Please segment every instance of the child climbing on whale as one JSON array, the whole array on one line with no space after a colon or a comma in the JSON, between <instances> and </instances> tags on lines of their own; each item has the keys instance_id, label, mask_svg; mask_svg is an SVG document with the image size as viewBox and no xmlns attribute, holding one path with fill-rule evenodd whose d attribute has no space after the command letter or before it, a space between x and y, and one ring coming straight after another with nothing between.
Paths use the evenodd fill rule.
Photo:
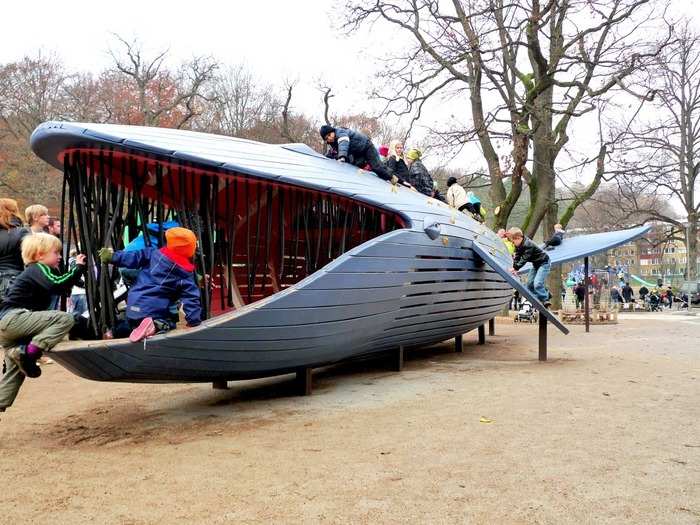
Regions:
<instances>
[{"instance_id":1,"label":"child climbing on whale","mask_svg":"<svg viewBox=\"0 0 700 525\"><path fill-rule=\"evenodd\" d=\"M550 238L544 243L543 249L547 250L551 250L558 246L562 244L566 232L561 224L558 223L554 225L554 232Z\"/></svg>"},{"instance_id":2,"label":"child climbing on whale","mask_svg":"<svg viewBox=\"0 0 700 525\"><path fill-rule=\"evenodd\" d=\"M0 345L5 348L4 373L0 382L0 413L12 405L26 377L35 378L42 374L37 362L43 353L49 351L69 333L74 324L73 314L50 308L55 296L68 295L74 285L78 283L85 269L86 257L81 254L76 255L75 264L67 273L59 274L58 269L61 258L60 252L62 247L59 239L47 233L35 233L22 238L21 255L26 268L14 280L0 304Z\"/></svg>"},{"instance_id":3,"label":"child climbing on whale","mask_svg":"<svg viewBox=\"0 0 700 525\"><path fill-rule=\"evenodd\" d=\"M98 251L101 262L122 268L141 269L135 283L128 291L126 319L113 330L114 338L128 337L133 342L138 342L157 333L164 332L175 328L169 306L178 301L182 303L188 326L192 327L201 324L201 308L200 291L197 285L195 269L192 259L195 253L197 241L194 233L186 228L174 227L165 232L166 246L162 248L146 248L135 251L115 251L106 247Z\"/></svg>"},{"instance_id":4,"label":"child climbing on whale","mask_svg":"<svg viewBox=\"0 0 700 525\"><path fill-rule=\"evenodd\" d=\"M513 266L511 273L517 276L519 269L529 262L532 266L528 275L527 286L546 307L551 306L550 300L550 294L545 286L545 280L551 269L549 255L538 246L530 239L524 236L523 232L518 228L514 227L507 231L507 236L515 247Z\"/></svg>"}]
</instances>

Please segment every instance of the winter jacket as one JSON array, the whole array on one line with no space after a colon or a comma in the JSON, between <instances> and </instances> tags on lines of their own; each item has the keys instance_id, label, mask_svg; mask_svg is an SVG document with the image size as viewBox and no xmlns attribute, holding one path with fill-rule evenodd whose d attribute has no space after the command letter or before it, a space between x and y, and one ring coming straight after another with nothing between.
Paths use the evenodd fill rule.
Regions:
<instances>
[{"instance_id":1,"label":"winter jacket","mask_svg":"<svg viewBox=\"0 0 700 525\"><path fill-rule=\"evenodd\" d=\"M195 326L201 323L201 309L200 292L195 282L195 276L193 266L185 267L177 263L163 253L164 249L147 248L137 251L119 251L114 253L111 261L115 266L133 269L142 269L138 276L135 284L130 288L127 299L127 319L138 320L148 317L158 320L166 320L170 318L169 306L178 300L182 302L188 326Z\"/></svg>"},{"instance_id":2,"label":"winter jacket","mask_svg":"<svg viewBox=\"0 0 700 525\"><path fill-rule=\"evenodd\" d=\"M552 246L552 247L561 245L563 241L564 236L566 232L564 230L560 230L554 232L550 238L545 244L545 247Z\"/></svg>"},{"instance_id":3,"label":"winter jacket","mask_svg":"<svg viewBox=\"0 0 700 525\"><path fill-rule=\"evenodd\" d=\"M535 270L544 264L549 263L549 256L528 237L524 237L520 245L515 248L513 268L517 270L523 267L526 263L530 262Z\"/></svg>"},{"instance_id":4,"label":"winter jacket","mask_svg":"<svg viewBox=\"0 0 700 525\"><path fill-rule=\"evenodd\" d=\"M394 175L402 182L407 180L408 176L409 170L406 164L402 158L398 158L398 160L396 156L390 156L386 162L386 168L390 175Z\"/></svg>"},{"instance_id":5,"label":"winter jacket","mask_svg":"<svg viewBox=\"0 0 700 525\"><path fill-rule=\"evenodd\" d=\"M8 230L0 227L0 274L11 271L16 272L23 272L24 266L21 255L21 242L24 237L30 233L30 229L21 227L21 224L17 223L16 226Z\"/></svg>"},{"instance_id":6,"label":"winter jacket","mask_svg":"<svg viewBox=\"0 0 700 525\"><path fill-rule=\"evenodd\" d=\"M625 301L625 302L629 302L633 301L634 297L633 290L630 285L625 285L622 289L622 295Z\"/></svg>"},{"instance_id":7,"label":"winter jacket","mask_svg":"<svg viewBox=\"0 0 700 525\"><path fill-rule=\"evenodd\" d=\"M408 181L417 191L428 196L433 196L434 185L433 180L424 164L419 160L414 160L409 169Z\"/></svg>"},{"instance_id":8,"label":"winter jacket","mask_svg":"<svg viewBox=\"0 0 700 525\"><path fill-rule=\"evenodd\" d=\"M457 183L453 183L448 189L446 195L446 200L449 205L455 208L460 209L467 204L467 193L462 186Z\"/></svg>"},{"instance_id":9,"label":"winter jacket","mask_svg":"<svg viewBox=\"0 0 700 525\"><path fill-rule=\"evenodd\" d=\"M42 311L49 310L57 295L69 295L74 284L78 283L84 271L85 265L75 266L64 274L58 274L57 271L41 263L31 263L15 279L0 305L0 318L9 310L21 308L33 311Z\"/></svg>"},{"instance_id":10,"label":"winter jacket","mask_svg":"<svg viewBox=\"0 0 700 525\"><path fill-rule=\"evenodd\" d=\"M365 135L358 131L340 127L335 127L335 141L330 145L337 153L337 158L343 158L356 165L358 161L366 159L366 151L369 146L374 147L369 138Z\"/></svg>"}]
</instances>

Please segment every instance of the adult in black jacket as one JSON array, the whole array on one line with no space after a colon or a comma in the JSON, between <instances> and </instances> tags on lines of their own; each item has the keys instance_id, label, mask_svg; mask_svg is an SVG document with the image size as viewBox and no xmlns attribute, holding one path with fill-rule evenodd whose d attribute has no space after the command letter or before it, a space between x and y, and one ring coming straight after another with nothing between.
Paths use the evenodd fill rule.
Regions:
<instances>
[{"instance_id":1,"label":"adult in black jacket","mask_svg":"<svg viewBox=\"0 0 700 525\"><path fill-rule=\"evenodd\" d=\"M407 165L403 158L404 150L403 144L399 141L395 140L390 142L388 158L386 162L386 168L389 174L398 177L399 182L403 183L408 180L408 176L409 170Z\"/></svg>"},{"instance_id":2,"label":"adult in black jacket","mask_svg":"<svg viewBox=\"0 0 700 525\"><path fill-rule=\"evenodd\" d=\"M622 296L625 302L627 303L634 302L634 297L633 290L627 281L622 288Z\"/></svg>"},{"instance_id":3,"label":"adult in black jacket","mask_svg":"<svg viewBox=\"0 0 700 525\"><path fill-rule=\"evenodd\" d=\"M369 137L358 131L340 127L335 127L327 125L322 125L319 132L324 142L337 152L337 160L340 162L348 162L356 166L361 168L369 164L373 172L382 179L387 181L391 180L391 176L383 165L376 149Z\"/></svg>"},{"instance_id":4,"label":"adult in black jacket","mask_svg":"<svg viewBox=\"0 0 700 525\"><path fill-rule=\"evenodd\" d=\"M576 308L578 309L583 306L585 301L586 287L583 282L579 282L574 288L573 290L576 297Z\"/></svg>"},{"instance_id":5,"label":"adult in black jacket","mask_svg":"<svg viewBox=\"0 0 700 525\"><path fill-rule=\"evenodd\" d=\"M527 286L542 303L548 308L551 304L549 300L550 294L545 285L545 280L551 269L549 256L529 238L525 237L520 229L514 227L508 231L507 236L515 246L513 266L511 273L517 276L517 271L529 262L532 266L528 275Z\"/></svg>"},{"instance_id":6,"label":"adult in black jacket","mask_svg":"<svg viewBox=\"0 0 700 525\"><path fill-rule=\"evenodd\" d=\"M408 178L408 182L419 192L429 197L433 197L435 188L434 187L434 182L429 172L421 160L422 154L420 150L415 149L411 149L407 154L408 165L409 169Z\"/></svg>"},{"instance_id":7,"label":"adult in black jacket","mask_svg":"<svg viewBox=\"0 0 700 525\"><path fill-rule=\"evenodd\" d=\"M23 228L17 204L13 199L2 198L0 201L0 300L1 302L6 292L17 275L23 271L24 267L21 255L21 243L23 238L29 233L29 229Z\"/></svg>"}]
</instances>

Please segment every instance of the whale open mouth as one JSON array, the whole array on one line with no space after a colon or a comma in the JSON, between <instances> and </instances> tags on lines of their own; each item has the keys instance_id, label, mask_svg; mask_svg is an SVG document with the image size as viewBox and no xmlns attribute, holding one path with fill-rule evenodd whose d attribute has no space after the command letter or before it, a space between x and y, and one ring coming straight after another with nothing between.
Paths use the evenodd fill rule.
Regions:
<instances>
[{"instance_id":1,"label":"whale open mouth","mask_svg":"<svg viewBox=\"0 0 700 525\"><path fill-rule=\"evenodd\" d=\"M199 274L208 276L202 291L203 315L208 318L245 306L284 290L312 274L345 252L375 237L406 226L400 214L332 193L183 161L173 162L137 152L97 148L70 148L59 152L58 157L64 168L63 206L67 219L64 229L64 247L78 241L92 260L100 246L111 246L120 249L141 234L145 245L163 245L164 226L173 221L194 231L200 241L195 263ZM118 276L114 272L108 276L88 273L87 286L92 322L96 329L105 329L114 310L108 289Z\"/></svg>"}]
</instances>

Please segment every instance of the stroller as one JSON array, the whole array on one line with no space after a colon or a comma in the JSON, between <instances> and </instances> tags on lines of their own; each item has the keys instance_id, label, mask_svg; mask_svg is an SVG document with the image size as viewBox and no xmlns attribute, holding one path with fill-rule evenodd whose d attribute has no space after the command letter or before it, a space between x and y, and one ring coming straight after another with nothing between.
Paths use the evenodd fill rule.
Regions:
<instances>
[{"instance_id":1,"label":"stroller","mask_svg":"<svg viewBox=\"0 0 700 525\"><path fill-rule=\"evenodd\" d=\"M527 300L523 300L520 309L516 314L514 318L514 322L523 322L536 323L538 320L538 312L533 308L531 303Z\"/></svg>"}]
</instances>

